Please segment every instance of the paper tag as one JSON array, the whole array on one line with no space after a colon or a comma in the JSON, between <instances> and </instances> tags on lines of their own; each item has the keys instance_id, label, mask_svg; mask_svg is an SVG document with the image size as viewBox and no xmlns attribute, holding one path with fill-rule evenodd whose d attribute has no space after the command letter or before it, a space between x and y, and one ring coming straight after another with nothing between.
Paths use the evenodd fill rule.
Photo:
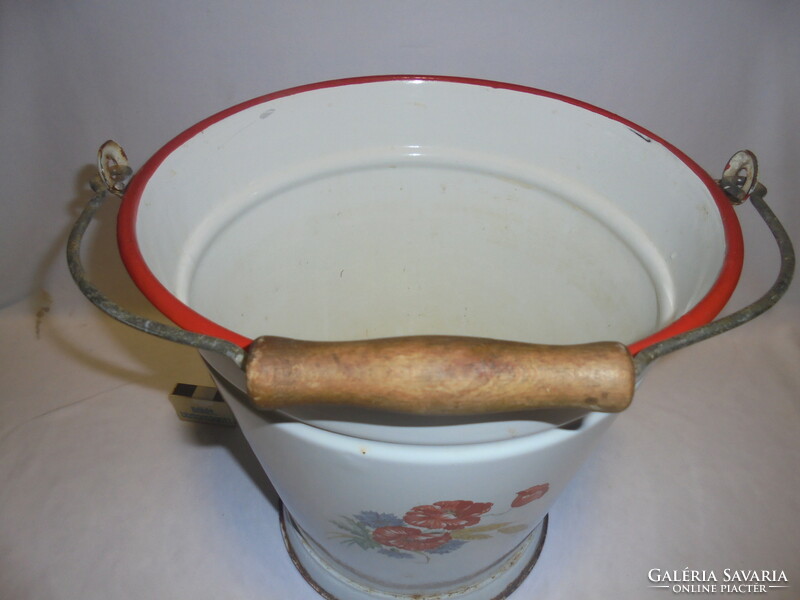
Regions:
<instances>
[{"instance_id":1,"label":"paper tag","mask_svg":"<svg viewBox=\"0 0 800 600\"><path fill-rule=\"evenodd\" d=\"M177 383L169 398L175 409L180 420L232 427L236 425L236 421L230 409L216 388L212 387Z\"/></svg>"}]
</instances>

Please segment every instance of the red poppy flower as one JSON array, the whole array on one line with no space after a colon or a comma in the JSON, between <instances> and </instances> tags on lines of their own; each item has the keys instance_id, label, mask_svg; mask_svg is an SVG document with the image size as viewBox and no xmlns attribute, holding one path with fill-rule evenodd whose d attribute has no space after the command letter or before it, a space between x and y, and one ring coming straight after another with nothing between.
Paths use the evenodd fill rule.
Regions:
<instances>
[{"instance_id":1,"label":"red poppy flower","mask_svg":"<svg viewBox=\"0 0 800 600\"><path fill-rule=\"evenodd\" d=\"M480 516L491 509L493 503L476 503L469 501L459 500L457 501L445 501L437 502L432 505L423 505L412 508L403 518L406 523L430 529L456 530L477 524L480 520Z\"/></svg>"},{"instance_id":2,"label":"red poppy flower","mask_svg":"<svg viewBox=\"0 0 800 600\"><path fill-rule=\"evenodd\" d=\"M451 540L450 534L446 532L440 533L423 532L422 530L410 527L390 526L376 528L372 534L373 539L380 544L394 547L405 550L416 551L426 551L433 550L445 544Z\"/></svg>"},{"instance_id":3,"label":"red poppy flower","mask_svg":"<svg viewBox=\"0 0 800 600\"><path fill-rule=\"evenodd\" d=\"M520 507L540 498L549 490L549 483L546 483L537 485L517 493L517 497L511 502L511 507Z\"/></svg>"}]
</instances>

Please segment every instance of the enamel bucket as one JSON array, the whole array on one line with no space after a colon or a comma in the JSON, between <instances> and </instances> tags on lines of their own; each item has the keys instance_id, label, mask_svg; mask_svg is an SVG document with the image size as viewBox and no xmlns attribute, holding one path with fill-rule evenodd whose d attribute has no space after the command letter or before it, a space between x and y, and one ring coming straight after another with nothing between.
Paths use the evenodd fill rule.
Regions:
<instances>
[{"instance_id":1,"label":"enamel bucket","mask_svg":"<svg viewBox=\"0 0 800 600\"><path fill-rule=\"evenodd\" d=\"M125 191L118 224L119 248L130 275L153 304L182 329L225 340L245 349L260 334L327 341L445 335L564 346L610 340L623 343L632 356L711 321L730 297L740 273L743 249L737 219L722 188L685 155L650 132L613 114L562 96L509 84L455 78L398 76L332 81L271 94L228 109L195 125L162 148L135 175ZM243 369L227 356L201 350L214 379L283 502L282 525L289 553L299 570L323 596L342 600L376 598L503 598L513 590L532 568L544 541L547 511L616 415L573 406L470 414L417 414L377 407L308 404L259 410L248 395Z\"/></svg>"}]
</instances>

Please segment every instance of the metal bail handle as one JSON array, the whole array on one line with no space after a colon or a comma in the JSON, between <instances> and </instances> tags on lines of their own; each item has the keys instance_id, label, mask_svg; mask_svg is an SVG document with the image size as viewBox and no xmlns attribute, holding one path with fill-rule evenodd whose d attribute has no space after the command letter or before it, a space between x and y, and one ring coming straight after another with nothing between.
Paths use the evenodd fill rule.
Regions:
<instances>
[{"instance_id":1,"label":"metal bail handle","mask_svg":"<svg viewBox=\"0 0 800 600\"><path fill-rule=\"evenodd\" d=\"M623 344L611 342L565 346L551 346L456 336L416 336L343 342L313 342L268 336L259 337L246 351L226 340L199 334L137 316L117 305L88 281L80 259L80 249L84 233L98 208L110 194L122 197L130 171L124 151L112 140L102 146L98 154L99 175L91 184L97 195L91 199L74 225L67 246L67 259L71 274L85 296L108 315L132 327L167 340L223 354L245 369L249 393L256 407L267 409L314 403L361 406L417 414L481 414L541 408L575 408L611 412L621 411L631 403L635 380L655 358L726 331L751 320L774 305L790 286L795 262L793 247L784 229L763 199L767 189L757 181L757 160L751 151L740 151L727 164L719 184L735 204L750 199L776 239L781 255L781 269L771 289L754 303L722 319L645 348L632 358Z\"/></svg>"},{"instance_id":2,"label":"metal bail handle","mask_svg":"<svg viewBox=\"0 0 800 600\"><path fill-rule=\"evenodd\" d=\"M100 147L97 158L98 174L90 183L96 194L87 204L73 226L68 239L66 251L69 270L74 280L83 294L94 304L111 317L138 330L173 342L213 351L231 358L239 366L244 365L245 351L238 346L225 340L188 331L133 314L112 300L89 281L81 260L81 247L84 235L95 214L110 195L122 197L132 170L129 166L125 153L116 142L109 140Z\"/></svg>"},{"instance_id":3,"label":"metal bail handle","mask_svg":"<svg viewBox=\"0 0 800 600\"><path fill-rule=\"evenodd\" d=\"M733 155L727 163L722 176L718 183L732 202L737 205L749 200L770 230L778 246L781 260L779 272L771 288L756 301L733 313L703 326L673 337L643 349L636 356L634 360L637 376L641 374L650 362L664 355L728 331L745 323L762 314L777 303L789 288L795 270L795 255L792 243L785 229L764 200L768 189L757 180L758 165L755 154L748 150L742 150Z\"/></svg>"}]
</instances>

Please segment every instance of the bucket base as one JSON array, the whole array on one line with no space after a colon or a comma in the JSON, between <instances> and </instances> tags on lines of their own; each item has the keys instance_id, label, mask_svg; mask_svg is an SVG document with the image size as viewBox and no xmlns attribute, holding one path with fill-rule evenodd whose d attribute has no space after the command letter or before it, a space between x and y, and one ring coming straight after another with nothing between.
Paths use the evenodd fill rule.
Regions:
<instances>
[{"instance_id":1,"label":"bucket base","mask_svg":"<svg viewBox=\"0 0 800 600\"><path fill-rule=\"evenodd\" d=\"M345 577L341 574L332 570L304 540L284 506L281 506L281 530L287 550L294 565L314 590L327 600L405 600L505 600L525 579L536 563L542 550L548 527L548 516L537 526L501 570L484 581L460 591L423 595L396 594L370 589Z\"/></svg>"}]
</instances>

